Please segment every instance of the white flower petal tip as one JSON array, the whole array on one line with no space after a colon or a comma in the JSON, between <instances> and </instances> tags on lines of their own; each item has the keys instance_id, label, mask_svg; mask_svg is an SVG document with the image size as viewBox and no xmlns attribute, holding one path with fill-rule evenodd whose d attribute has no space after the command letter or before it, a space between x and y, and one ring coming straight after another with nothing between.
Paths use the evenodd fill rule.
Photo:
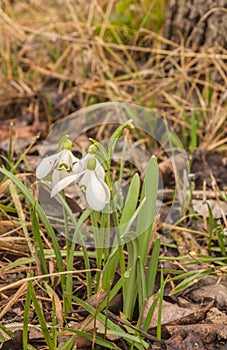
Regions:
<instances>
[{"instance_id":1,"label":"white flower petal tip","mask_svg":"<svg viewBox=\"0 0 227 350\"><path fill-rule=\"evenodd\" d=\"M53 197L59 193L61 191L74 182L76 182L81 175L82 174L72 174L74 175L69 175L59 181L53 188L51 192L51 197Z\"/></svg>"},{"instance_id":2,"label":"white flower petal tip","mask_svg":"<svg viewBox=\"0 0 227 350\"><path fill-rule=\"evenodd\" d=\"M50 173L54 166L57 160L59 155L58 154L54 154L54 155L47 157L43 159L42 160L38 165L36 171L36 176L39 180L43 179L48 176L49 172Z\"/></svg>"},{"instance_id":3,"label":"white flower petal tip","mask_svg":"<svg viewBox=\"0 0 227 350\"><path fill-rule=\"evenodd\" d=\"M89 206L92 210L98 211L102 211L107 203L110 201L110 192L109 188L105 182L101 179L100 179L96 176L95 172L92 172L90 176L90 180L88 183L86 190L86 196L87 202Z\"/></svg>"}]
</instances>

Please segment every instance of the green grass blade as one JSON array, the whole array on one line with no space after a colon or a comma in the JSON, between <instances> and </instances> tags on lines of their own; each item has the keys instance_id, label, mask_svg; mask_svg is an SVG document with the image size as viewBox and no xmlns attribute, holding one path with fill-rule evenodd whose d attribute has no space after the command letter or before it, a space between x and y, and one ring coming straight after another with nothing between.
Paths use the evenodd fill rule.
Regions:
<instances>
[{"instance_id":1,"label":"green grass blade","mask_svg":"<svg viewBox=\"0 0 227 350\"><path fill-rule=\"evenodd\" d=\"M31 207L30 211L30 215L32 227L32 231L34 240L35 249L38 257L42 272L42 274L48 274L48 270L46 265L46 261L44 251L42 240L40 233L38 220L35 212L35 208L33 207Z\"/></svg>"},{"instance_id":2,"label":"green grass blade","mask_svg":"<svg viewBox=\"0 0 227 350\"><path fill-rule=\"evenodd\" d=\"M138 243L137 239L133 239L135 240L132 240L127 243L128 259L127 269L130 273L129 277L125 284L125 286L123 290L123 312L127 318L127 319L131 320L133 315L133 313L135 306L138 291L137 276L137 272L136 268L138 255Z\"/></svg>"},{"instance_id":3,"label":"green grass blade","mask_svg":"<svg viewBox=\"0 0 227 350\"><path fill-rule=\"evenodd\" d=\"M161 325L162 313L162 307L163 301L164 289L166 282L164 281L163 270L161 270L161 276L160 287L159 300L158 317L157 325L157 329L156 333L157 339L161 340L161 334L162 328L161 330L162 323Z\"/></svg>"},{"instance_id":4,"label":"green grass blade","mask_svg":"<svg viewBox=\"0 0 227 350\"><path fill-rule=\"evenodd\" d=\"M42 330L42 335L43 333L44 338L49 349L50 350L56 350L55 348L52 340L47 326L46 321L43 315L36 296L35 291L33 287L31 281L28 288L28 293L30 294L39 322L40 326Z\"/></svg>"},{"instance_id":5,"label":"green grass blade","mask_svg":"<svg viewBox=\"0 0 227 350\"><path fill-rule=\"evenodd\" d=\"M27 349L28 347L28 341L29 337L28 330L29 319L31 299L31 294L29 292L29 288L26 295L26 298L24 308L24 313L23 330L23 334L22 338L23 344L23 349Z\"/></svg>"},{"instance_id":6,"label":"green grass blade","mask_svg":"<svg viewBox=\"0 0 227 350\"><path fill-rule=\"evenodd\" d=\"M160 249L160 238L157 238L155 241L154 245L150 259L150 261L147 273L146 284L146 295L148 299L153 293L153 292L155 281L157 270L158 263L159 259Z\"/></svg>"},{"instance_id":7,"label":"green grass blade","mask_svg":"<svg viewBox=\"0 0 227 350\"><path fill-rule=\"evenodd\" d=\"M209 219L209 233L208 248L208 252L211 253L211 248L213 237L213 233L215 226L215 221L213 215L212 210L208 202L205 204L207 204Z\"/></svg>"},{"instance_id":8,"label":"green grass blade","mask_svg":"<svg viewBox=\"0 0 227 350\"><path fill-rule=\"evenodd\" d=\"M13 338L14 334L14 333L5 326L1 324L0 325L0 341L4 341L2 342L6 341L6 336L4 335L6 335L11 338Z\"/></svg>"},{"instance_id":9,"label":"green grass blade","mask_svg":"<svg viewBox=\"0 0 227 350\"><path fill-rule=\"evenodd\" d=\"M117 266L119 262L119 251L116 249L115 251L111 253L104 267L103 272L103 277L102 282L104 291L105 290L109 290L113 282L115 273L116 273Z\"/></svg>"},{"instance_id":10,"label":"green grass blade","mask_svg":"<svg viewBox=\"0 0 227 350\"><path fill-rule=\"evenodd\" d=\"M73 348L73 346L74 336L72 336L68 339L67 340L67 341L62 344L58 349L59 350L72 350Z\"/></svg>"},{"instance_id":11,"label":"green grass blade","mask_svg":"<svg viewBox=\"0 0 227 350\"><path fill-rule=\"evenodd\" d=\"M197 131L198 127L197 122L198 118L194 109L193 108L190 123L190 140L189 149L190 153L194 153L193 152L197 146L198 141L197 138Z\"/></svg>"},{"instance_id":12,"label":"green grass blade","mask_svg":"<svg viewBox=\"0 0 227 350\"><path fill-rule=\"evenodd\" d=\"M148 312L142 327L143 331L148 332L153 315L156 307L159 300L160 294L160 290L159 292L155 297L151 306Z\"/></svg>"},{"instance_id":13,"label":"green grass blade","mask_svg":"<svg viewBox=\"0 0 227 350\"><path fill-rule=\"evenodd\" d=\"M212 274L213 270L212 268L208 268L207 270L201 272L195 273L191 276L185 279L174 288L170 293L170 295L173 295L177 293L182 291L188 287L193 283L196 281L197 282L206 276L210 274Z\"/></svg>"},{"instance_id":14,"label":"green grass blade","mask_svg":"<svg viewBox=\"0 0 227 350\"><path fill-rule=\"evenodd\" d=\"M145 276L144 265L142 264L140 256L139 257L138 255L136 264L137 278L137 284L138 296L138 300L139 314L141 314L146 298L146 285Z\"/></svg>"},{"instance_id":15,"label":"green grass blade","mask_svg":"<svg viewBox=\"0 0 227 350\"><path fill-rule=\"evenodd\" d=\"M105 348L110 349L116 349L116 345L107 340L100 337L96 336L95 340L95 344L99 345L105 349ZM92 342L93 340L93 334L88 333L84 331L73 329L63 328L61 329L78 335ZM119 350L121 349L119 348L118 348ZM65 349L64 347L63 349Z\"/></svg>"},{"instance_id":16,"label":"green grass blade","mask_svg":"<svg viewBox=\"0 0 227 350\"><path fill-rule=\"evenodd\" d=\"M223 230L220 230L220 228L217 232L218 245L219 245L222 257L226 257L227 256L226 245L226 236L225 238Z\"/></svg>"}]
</instances>

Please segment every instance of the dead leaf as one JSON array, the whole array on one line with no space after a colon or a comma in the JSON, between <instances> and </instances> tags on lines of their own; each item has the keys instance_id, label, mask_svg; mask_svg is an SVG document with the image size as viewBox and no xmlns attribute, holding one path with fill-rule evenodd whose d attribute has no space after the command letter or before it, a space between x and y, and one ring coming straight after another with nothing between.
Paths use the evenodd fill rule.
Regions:
<instances>
[{"instance_id":1,"label":"dead leaf","mask_svg":"<svg viewBox=\"0 0 227 350\"><path fill-rule=\"evenodd\" d=\"M183 341L182 344L183 350L206 350L200 337L197 333L190 332Z\"/></svg>"},{"instance_id":2,"label":"dead leaf","mask_svg":"<svg viewBox=\"0 0 227 350\"><path fill-rule=\"evenodd\" d=\"M199 334L199 335L201 339L204 343L209 343L213 341L217 336L219 340L220 339L227 339L227 325L223 325L221 328L219 324L206 324L198 323L200 324L186 325L177 325L171 326L167 325L166 328L168 332L172 335L179 335L184 338L191 332Z\"/></svg>"},{"instance_id":3,"label":"dead leaf","mask_svg":"<svg viewBox=\"0 0 227 350\"><path fill-rule=\"evenodd\" d=\"M207 203L208 203L210 207L214 218L217 219L222 217L222 213L221 209L222 209L224 214L227 215L227 203L223 201L218 201L214 199L209 199L204 203L202 200L192 199L192 204L194 209L199 215L204 216L204 214L207 218L209 217L209 213Z\"/></svg>"},{"instance_id":4,"label":"dead leaf","mask_svg":"<svg viewBox=\"0 0 227 350\"><path fill-rule=\"evenodd\" d=\"M183 347L182 343L183 339L180 335L174 335L174 336L167 340L166 343L167 350L184 350Z\"/></svg>"},{"instance_id":5,"label":"dead leaf","mask_svg":"<svg viewBox=\"0 0 227 350\"><path fill-rule=\"evenodd\" d=\"M22 330L18 330L14 332L14 334L13 338L6 341L2 344L1 350L21 350L23 348L22 339Z\"/></svg>"},{"instance_id":6,"label":"dead leaf","mask_svg":"<svg viewBox=\"0 0 227 350\"><path fill-rule=\"evenodd\" d=\"M227 325L227 315L215 307L212 307L208 312L206 318L206 322L208 323L224 325Z\"/></svg>"},{"instance_id":7,"label":"dead leaf","mask_svg":"<svg viewBox=\"0 0 227 350\"><path fill-rule=\"evenodd\" d=\"M215 305L218 309L222 310L226 310L227 308L227 278L223 278L219 282L219 277L215 276L207 276L206 278L199 281L196 284L192 290L190 290L190 299L194 301L195 303L199 303L206 298L215 300Z\"/></svg>"},{"instance_id":8,"label":"dead leaf","mask_svg":"<svg viewBox=\"0 0 227 350\"><path fill-rule=\"evenodd\" d=\"M16 323L12 325L8 325L8 327L10 331L14 332L14 336L12 339L6 334L4 334L4 336L6 340L6 342L4 342L5 348L1 348L1 350L4 349L10 349L12 345L12 344L16 343L17 344L21 344L20 341L20 335L22 340L22 337L23 327L20 323L20 325L17 325ZM29 340L43 339L43 335L41 330L40 330L35 326L30 325L28 326L29 336ZM21 347L18 348L18 350L21 350L22 348L22 344ZM10 345L10 347L5 347L8 345ZM11 341L13 342L11 343L7 343ZM17 349L13 347L12 347L12 349Z\"/></svg>"},{"instance_id":9,"label":"dead leaf","mask_svg":"<svg viewBox=\"0 0 227 350\"><path fill-rule=\"evenodd\" d=\"M203 319L206 311L211 306L207 306L202 308L196 304L188 303L187 307L181 307L177 305L179 304L173 303L168 302L163 299L162 308L162 314L161 323L162 325L173 324L181 324L194 323L199 321ZM154 295L147 299L144 309L144 312L142 318L142 325L145 320L148 313L155 297ZM158 305L155 310L150 324L150 328L154 328L157 327L158 319Z\"/></svg>"}]
</instances>

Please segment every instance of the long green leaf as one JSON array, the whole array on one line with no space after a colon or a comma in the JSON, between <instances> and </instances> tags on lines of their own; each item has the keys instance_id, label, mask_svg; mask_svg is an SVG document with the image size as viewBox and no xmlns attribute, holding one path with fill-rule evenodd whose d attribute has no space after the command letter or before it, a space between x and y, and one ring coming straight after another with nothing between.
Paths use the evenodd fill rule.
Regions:
<instances>
[{"instance_id":1,"label":"long green leaf","mask_svg":"<svg viewBox=\"0 0 227 350\"><path fill-rule=\"evenodd\" d=\"M50 350L55 350L55 348L52 340L47 326L46 321L43 315L33 287L31 282L29 283L28 292L31 296L32 301L38 318L40 326L41 326L42 332L47 345Z\"/></svg>"},{"instance_id":2,"label":"long green leaf","mask_svg":"<svg viewBox=\"0 0 227 350\"><path fill-rule=\"evenodd\" d=\"M30 312L31 296L30 292L29 294L29 289L28 289L25 302L24 309L24 313L23 330L23 349L27 349L28 347L28 337L29 339L28 332L29 316Z\"/></svg>"},{"instance_id":3,"label":"long green leaf","mask_svg":"<svg viewBox=\"0 0 227 350\"><path fill-rule=\"evenodd\" d=\"M146 299L146 288L145 275L144 266L141 261L140 256L138 256L137 259L136 266L137 276L137 280L138 298L138 302L139 312L140 314L142 310Z\"/></svg>"},{"instance_id":4,"label":"long green leaf","mask_svg":"<svg viewBox=\"0 0 227 350\"><path fill-rule=\"evenodd\" d=\"M121 218L120 223L120 225L123 225L129 222L130 219L134 213L136 209L138 202L139 193L140 187L140 179L138 174L136 173L133 177L130 184L125 202L125 205L123 209Z\"/></svg>"},{"instance_id":5,"label":"long green leaf","mask_svg":"<svg viewBox=\"0 0 227 350\"><path fill-rule=\"evenodd\" d=\"M185 289L190 286L190 285L196 281L197 282L206 276L212 273L214 269L210 268L206 270L198 273L196 273L189 277L184 280L175 287L170 293L170 295L173 295Z\"/></svg>"},{"instance_id":6,"label":"long green leaf","mask_svg":"<svg viewBox=\"0 0 227 350\"><path fill-rule=\"evenodd\" d=\"M31 221L32 225L32 231L34 239L35 249L41 266L42 274L48 274L48 270L46 265L46 261L44 251L42 240L40 233L39 226L37 218L34 207L31 207L30 212Z\"/></svg>"},{"instance_id":7,"label":"long green leaf","mask_svg":"<svg viewBox=\"0 0 227 350\"><path fill-rule=\"evenodd\" d=\"M152 156L147 167L145 174L144 181L142 189L141 197L141 201L146 198L143 208L138 215L138 220L136 229L136 233L138 238L139 246L139 254L141 258L142 263L145 263L150 242L152 234L152 226L156 210L156 204L158 185L159 171L157 162L156 157Z\"/></svg>"},{"instance_id":8,"label":"long green leaf","mask_svg":"<svg viewBox=\"0 0 227 350\"><path fill-rule=\"evenodd\" d=\"M148 299L153 293L154 286L157 270L158 263L159 259L160 247L160 238L157 238L154 244L154 246L152 252L148 269L147 273L146 284L146 295Z\"/></svg>"},{"instance_id":9,"label":"long green leaf","mask_svg":"<svg viewBox=\"0 0 227 350\"><path fill-rule=\"evenodd\" d=\"M130 275L128 279L125 284L125 288L123 290L123 312L129 320L131 320L133 315L134 310L138 291L137 278L137 272L136 268L138 255L138 242L135 238L127 243L128 259L127 269L130 271Z\"/></svg>"}]
</instances>

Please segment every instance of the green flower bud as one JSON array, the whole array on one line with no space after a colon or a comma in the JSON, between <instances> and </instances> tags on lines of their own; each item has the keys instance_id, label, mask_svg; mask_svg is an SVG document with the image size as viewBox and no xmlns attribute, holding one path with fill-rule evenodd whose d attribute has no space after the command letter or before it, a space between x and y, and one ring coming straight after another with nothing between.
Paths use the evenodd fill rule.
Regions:
<instances>
[{"instance_id":1,"label":"green flower bud","mask_svg":"<svg viewBox=\"0 0 227 350\"><path fill-rule=\"evenodd\" d=\"M72 141L67 137L69 136L65 135L60 139L58 146L58 150L59 152L65 149L66 150L72 150Z\"/></svg>"},{"instance_id":2,"label":"green flower bud","mask_svg":"<svg viewBox=\"0 0 227 350\"><path fill-rule=\"evenodd\" d=\"M129 130L134 130L135 128L134 123L133 125L133 120L131 119L127 121L125 125Z\"/></svg>"},{"instance_id":3,"label":"green flower bud","mask_svg":"<svg viewBox=\"0 0 227 350\"><path fill-rule=\"evenodd\" d=\"M89 145L88 152L91 153L98 151L97 150L97 148L93 143L90 147Z\"/></svg>"}]
</instances>

